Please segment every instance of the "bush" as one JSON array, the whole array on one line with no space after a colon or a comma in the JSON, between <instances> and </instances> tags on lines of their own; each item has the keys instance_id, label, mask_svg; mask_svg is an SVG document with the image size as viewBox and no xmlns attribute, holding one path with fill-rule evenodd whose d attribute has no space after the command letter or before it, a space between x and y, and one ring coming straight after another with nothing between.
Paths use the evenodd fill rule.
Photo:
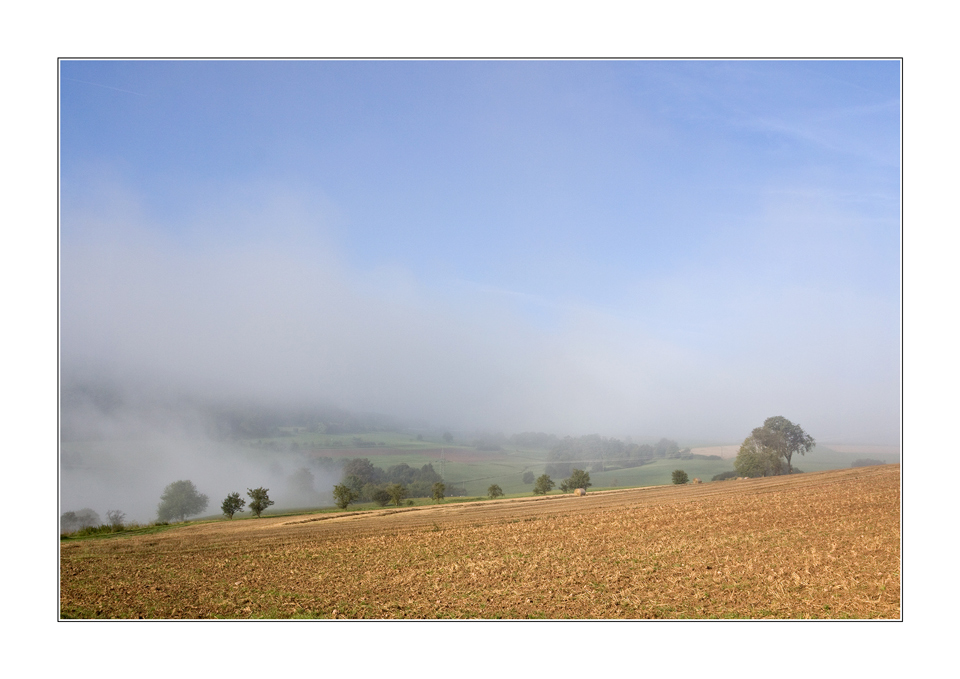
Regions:
<instances>
[{"instance_id":1,"label":"bush","mask_svg":"<svg viewBox=\"0 0 960 679\"><path fill-rule=\"evenodd\" d=\"M113 527L109 525L104 524L99 526L88 526L76 532L76 535L81 536L93 535L96 534L113 532Z\"/></svg>"},{"instance_id":2,"label":"bush","mask_svg":"<svg viewBox=\"0 0 960 679\"><path fill-rule=\"evenodd\" d=\"M372 492L371 499L378 505L382 507L386 506L391 500L391 497L387 490L382 488L379 488Z\"/></svg>"},{"instance_id":3,"label":"bush","mask_svg":"<svg viewBox=\"0 0 960 679\"><path fill-rule=\"evenodd\" d=\"M686 472L682 470L674 470L672 473L672 479L673 483L679 485L688 483L689 478Z\"/></svg>"},{"instance_id":4,"label":"bush","mask_svg":"<svg viewBox=\"0 0 960 679\"><path fill-rule=\"evenodd\" d=\"M732 470L715 475L712 477L712 481L719 481L738 478L738 474L736 470Z\"/></svg>"}]
</instances>

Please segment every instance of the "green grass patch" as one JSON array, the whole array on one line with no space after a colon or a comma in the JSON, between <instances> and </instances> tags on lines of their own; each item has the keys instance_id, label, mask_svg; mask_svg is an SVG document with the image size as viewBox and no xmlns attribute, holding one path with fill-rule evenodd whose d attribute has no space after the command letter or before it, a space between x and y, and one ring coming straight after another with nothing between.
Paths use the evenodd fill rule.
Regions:
<instances>
[{"instance_id":1,"label":"green grass patch","mask_svg":"<svg viewBox=\"0 0 960 679\"><path fill-rule=\"evenodd\" d=\"M93 531L82 530L75 533L67 534L61 534L60 539L62 542L67 541L101 539L122 538L137 535L144 535L156 533L191 524L192 522L185 522L181 523L161 525L154 524L146 526L139 526L135 528L125 528L118 530L113 529L104 531L97 530Z\"/></svg>"}]
</instances>

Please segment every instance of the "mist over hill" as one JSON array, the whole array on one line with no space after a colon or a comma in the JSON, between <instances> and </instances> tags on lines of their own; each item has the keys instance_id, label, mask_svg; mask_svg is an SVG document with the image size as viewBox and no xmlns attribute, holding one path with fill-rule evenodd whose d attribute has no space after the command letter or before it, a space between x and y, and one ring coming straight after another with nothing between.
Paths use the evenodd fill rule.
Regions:
<instances>
[{"instance_id":1,"label":"mist over hill","mask_svg":"<svg viewBox=\"0 0 960 679\"><path fill-rule=\"evenodd\" d=\"M59 343L62 504L144 511L172 480L190 478L212 499L250 486L289 487L305 456L273 435L290 427L359 433L382 427L453 433L493 453L499 438L529 431L574 438L592 435L651 445L665 437L681 446L737 444L767 418L781 414L821 441L894 446L900 440L901 348L901 63L897 60L711 62L707 61L141 61L60 60ZM264 436L278 445L269 455L244 443ZM316 468L316 488L330 485Z\"/></svg>"}]
</instances>

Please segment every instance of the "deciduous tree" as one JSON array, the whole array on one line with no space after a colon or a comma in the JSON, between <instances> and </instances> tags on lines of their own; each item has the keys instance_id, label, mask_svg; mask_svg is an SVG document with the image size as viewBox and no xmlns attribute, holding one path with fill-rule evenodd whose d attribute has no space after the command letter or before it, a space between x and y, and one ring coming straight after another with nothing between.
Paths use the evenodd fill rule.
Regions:
<instances>
[{"instance_id":1,"label":"deciduous tree","mask_svg":"<svg viewBox=\"0 0 960 679\"><path fill-rule=\"evenodd\" d=\"M779 455L775 448L768 444L767 434L760 428L756 428L751 435L745 439L738 452L734 465L738 475L745 477L757 477L779 475L781 470L781 463Z\"/></svg>"},{"instance_id":2,"label":"deciduous tree","mask_svg":"<svg viewBox=\"0 0 960 679\"><path fill-rule=\"evenodd\" d=\"M358 499L359 495L355 490L344 484L338 484L334 486L333 493L336 505L341 509L346 509L348 505Z\"/></svg>"},{"instance_id":3,"label":"deciduous tree","mask_svg":"<svg viewBox=\"0 0 960 679\"><path fill-rule=\"evenodd\" d=\"M677 470L672 471L672 479L673 483L678 485L685 484L689 481L688 474L683 470Z\"/></svg>"},{"instance_id":4,"label":"deciduous tree","mask_svg":"<svg viewBox=\"0 0 960 679\"><path fill-rule=\"evenodd\" d=\"M776 416L765 419L762 429L768 432L768 440L776 450L779 456L785 458L787 465L786 474L792 473L792 456L796 453L803 455L815 446L815 440L803 430L800 426L781 416Z\"/></svg>"},{"instance_id":5,"label":"deciduous tree","mask_svg":"<svg viewBox=\"0 0 960 679\"><path fill-rule=\"evenodd\" d=\"M99 515L94 510L87 508L76 511L69 511L62 514L60 518L60 533L70 533L75 532L87 527L95 527L100 525L101 521Z\"/></svg>"},{"instance_id":6,"label":"deciduous tree","mask_svg":"<svg viewBox=\"0 0 960 679\"><path fill-rule=\"evenodd\" d=\"M399 507L402 501L407 495L407 488L401 484L395 483L388 486L386 490L393 502Z\"/></svg>"},{"instance_id":7,"label":"deciduous tree","mask_svg":"<svg viewBox=\"0 0 960 679\"><path fill-rule=\"evenodd\" d=\"M780 416L765 419L763 426L754 429L741 446L735 465L739 474L752 477L778 475L784 471L788 474L793 472L792 463L792 456L796 453L803 455L815 445L815 440L799 426ZM786 462L785 471L780 459Z\"/></svg>"},{"instance_id":8,"label":"deciduous tree","mask_svg":"<svg viewBox=\"0 0 960 679\"><path fill-rule=\"evenodd\" d=\"M252 512L259 518L264 510L275 503L268 496L268 489L260 487L256 489L248 489L247 495L252 499L249 505Z\"/></svg>"},{"instance_id":9,"label":"deciduous tree","mask_svg":"<svg viewBox=\"0 0 960 679\"><path fill-rule=\"evenodd\" d=\"M589 473L584 470L578 469L573 469L569 478L562 481L560 487L563 492L573 491L577 488L583 488L585 489L591 485Z\"/></svg>"},{"instance_id":10,"label":"deciduous tree","mask_svg":"<svg viewBox=\"0 0 960 679\"><path fill-rule=\"evenodd\" d=\"M493 483L488 489L488 496L493 499L500 497L504 495L503 491L499 485Z\"/></svg>"},{"instance_id":11,"label":"deciduous tree","mask_svg":"<svg viewBox=\"0 0 960 679\"><path fill-rule=\"evenodd\" d=\"M161 501L158 507L158 520L165 522L175 519L183 522L187 516L199 514L208 507L208 496L198 492L194 484L188 480L181 480L169 484L165 489L161 497Z\"/></svg>"},{"instance_id":12,"label":"deciduous tree","mask_svg":"<svg viewBox=\"0 0 960 679\"><path fill-rule=\"evenodd\" d=\"M119 510L108 510L106 514L109 524L115 529L122 529L125 518L125 514Z\"/></svg>"},{"instance_id":13,"label":"deciduous tree","mask_svg":"<svg viewBox=\"0 0 960 679\"><path fill-rule=\"evenodd\" d=\"M555 485L549 475L544 474L538 477L534 486L533 493L539 495L544 495L550 491Z\"/></svg>"},{"instance_id":14,"label":"deciduous tree","mask_svg":"<svg viewBox=\"0 0 960 679\"><path fill-rule=\"evenodd\" d=\"M444 498L445 488L445 484L438 481L433 484L432 489L432 498L438 502L442 502Z\"/></svg>"},{"instance_id":15,"label":"deciduous tree","mask_svg":"<svg viewBox=\"0 0 960 679\"><path fill-rule=\"evenodd\" d=\"M242 512L246 502L245 500L241 498L238 492L235 492L228 495L223 501L221 508L223 514L232 520L234 514L238 512Z\"/></svg>"}]
</instances>

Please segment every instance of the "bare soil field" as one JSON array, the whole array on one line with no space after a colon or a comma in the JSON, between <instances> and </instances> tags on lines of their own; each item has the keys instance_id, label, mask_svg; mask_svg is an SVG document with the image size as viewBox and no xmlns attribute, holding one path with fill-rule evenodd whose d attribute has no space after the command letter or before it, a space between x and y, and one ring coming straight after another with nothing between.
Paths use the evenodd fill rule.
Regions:
<instances>
[{"instance_id":1,"label":"bare soil field","mask_svg":"<svg viewBox=\"0 0 960 679\"><path fill-rule=\"evenodd\" d=\"M567 618L590 619L635 618L900 618L900 465L886 465L784 477L607 491L580 496L562 495L324 515L237 520L184 526L157 534L62 542L60 553L60 610L62 618Z\"/></svg>"}]
</instances>

